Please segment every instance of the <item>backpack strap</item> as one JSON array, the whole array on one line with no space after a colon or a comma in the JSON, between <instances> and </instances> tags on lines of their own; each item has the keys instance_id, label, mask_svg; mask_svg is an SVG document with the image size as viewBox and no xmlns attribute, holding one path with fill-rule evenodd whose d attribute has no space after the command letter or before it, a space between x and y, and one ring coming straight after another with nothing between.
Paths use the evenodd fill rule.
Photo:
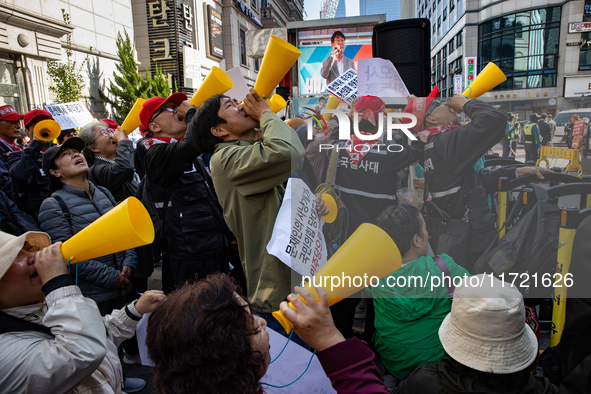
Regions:
<instances>
[{"instance_id":1,"label":"backpack strap","mask_svg":"<svg viewBox=\"0 0 591 394\"><path fill-rule=\"evenodd\" d=\"M441 257L437 256L432 257L442 271L444 280L443 278L444 284L447 280L446 288L447 287L450 301L451 300L453 299L453 295L455 291L455 286L453 283L453 279L450 272L448 267L444 260Z\"/></svg>"},{"instance_id":2,"label":"backpack strap","mask_svg":"<svg viewBox=\"0 0 591 394\"><path fill-rule=\"evenodd\" d=\"M39 332L55 337L52 333L50 328L39 324L23 320L7 314L3 312L0 312L0 333L14 332L31 331L35 331Z\"/></svg>"},{"instance_id":3,"label":"backpack strap","mask_svg":"<svg viewBox=\"0 0 591 394\"><path fill-rule=\"evenodd\" d=\"M62 211L64 217L68 222L71 228L72 219L72 215L71 215L67 206L64 200L59 196L55 194L52 194L52 196L58 203Z\"/></svg>"},{"instance_id":4,"label":"backpack strap","mask_svg":"<svg viewBox=\"0 0 591 394\"><path fill-rule=\"evenodd\" d=\"M336 169L338 158L338 146L334 146L332 150L330 155L328 168L327 172L326 181L329 185L334 185L336 180Z\"/></svg>"}]
</instances>

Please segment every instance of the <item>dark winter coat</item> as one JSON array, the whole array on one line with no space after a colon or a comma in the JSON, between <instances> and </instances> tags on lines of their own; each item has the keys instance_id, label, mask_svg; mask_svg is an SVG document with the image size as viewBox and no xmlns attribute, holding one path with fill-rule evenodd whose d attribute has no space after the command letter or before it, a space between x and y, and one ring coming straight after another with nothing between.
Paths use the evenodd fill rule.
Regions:
<instances>
[{"instance_id":1,"label":"dark winter coat","mask_svg":"<svg viewBox=\"0 0 591 394\"><path fill-rule=\"evenodd\" d=\"M47 198L40 207L39 222L41 229L49 234L53 242L59 241L64 242L112 209L115 203L111 193L103 187L97 187L89 181L92 200L85 191L69 185L64 185L53 193L63 199L72 217L70 225L56 199L52 197ZM84 296L91 298L98 303L114 299L129 291L130 283L126 288L114 289L110 288L118 281L118 273L125 264L135 270L137 263L137 258L135 250L131 249L90 260L78 262L78 285L81 289Z\"/></svg>"}]
</instances>

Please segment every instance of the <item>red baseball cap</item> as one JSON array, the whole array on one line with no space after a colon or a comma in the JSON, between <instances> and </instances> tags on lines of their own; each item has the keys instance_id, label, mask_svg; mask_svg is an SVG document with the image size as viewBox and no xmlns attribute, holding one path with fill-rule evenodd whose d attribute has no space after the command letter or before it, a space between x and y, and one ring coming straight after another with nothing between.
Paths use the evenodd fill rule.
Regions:
<instances>
[{"instance_id":1,"label":"red baseball cap","mask_svg":"<svg viewBox=\"0 0 591 394\"><path fill-rule=\"evenodd\" d=\"M108 127L114 130L121 126L116 122L113 120L106 118L103 119L100 119L100 121L108 125Z\"/></svg>"},{"instance_id":2,"label":"red baseball cap","mask_svg":"<svg viewBox=\"0 0 591 394\"><path fill-rule=\"evenodd\" d=\"M188 99L187 95L178 91L177 93L174 93L165 99L162 97L153 97L149 99L144 102L141 110L139 115L141 123L145 130L149 130L148 126L153 115L157 111L167 103L171 102L177 105L179 105L184 101Z\"/></svg>"},{"instance_id":3,"label":"red baseball cap","mask_svg":"<svg viewBox=\"0 0 591 394\"><path fill-rule=\"evenodd\" d=\"M14 108L10 105L3 105L5 106L0 106L0 120L11 121L17 121L23 118L23 114L18 114Z\"/></svg>"},{"instance_id":4,"label":"red baseball cap","mask_svg":"<svg viewBox=\"0 0 591 394\"><path fill-rule=\"evenodd\" d=\"M354 106L355 111L359 112L363 110L365 112L359 116L366 119L371 121L374 120L372 123L375 124L375 121L378 117L380 112L384 110L385 106L384 101L380 98L376 96L361 96Z\"/></svg>"},{"instance_id":5,"label":"red baseball cap","mask_svg":"<svg viewBox=\"0 0 591 394\"><path fill-rule=\"evenodd\" d=\"M35 120L53 119L53 116L47 111L39 109L34 109L24 114L23 120L25 128L32 122Z\"/></svg>"}]
</instances>

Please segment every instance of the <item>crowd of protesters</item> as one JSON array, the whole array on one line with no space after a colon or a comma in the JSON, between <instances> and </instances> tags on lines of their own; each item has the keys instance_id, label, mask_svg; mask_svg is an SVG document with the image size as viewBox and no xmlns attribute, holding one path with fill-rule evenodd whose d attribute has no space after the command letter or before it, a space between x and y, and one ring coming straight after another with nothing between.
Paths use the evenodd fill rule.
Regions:
<instances>
[{"instance_id":1,"label":"crowd of protesters","mask_svg":"<svg viewBox=\"0 0 591 394\"><path fill-rule=\"evenodd\" d=\"M451 288L442 283L434 289L387 286L390 278L439 276L462 277L473 275L474 264L497 234L488 196L496 191L498 179L534 175L543 180L546 169L533 166L482 168L482 156L501 140L504 158L510 156L521 130L513 114L503 114L485 102L456 96L445 102L411 96L404 112L415 114L419 122L412 128L417 140L405 144L400 135L387 142L385 134L372 142L357 137L379 133L378 118L384 115L385 101L373 96L360 97L351 104L351 140L338 142L338 123L329 119L324 136L307 141L301 121L285 121L271 111L268 103L252 89L242 103L222 95L213 96L196 109L182 92L146 100L140 112L142 138L135 145L113 120L102 119L75 130L63 130L55 142L44 141L34 134L35 124L53 116L38 108L22 115L6 104L0 111L0 392L103 393L137 392L145 386L141 380L122 376L121 362L141 362L134 333L139 320L149 312L146 346L154 366L154 383L159 393L263 393L261 381L270 363L268 328L289 336L270 313L279 310L294 324L295 340L313 349L337 393L559 393L582 393L591 390L591 350L584 340L591 327L588 303L569 311L561 355L562 382L535 375L540 338L534 310L525 306L521 293L514 287L491 277L476 288L464 284ZM267 251L288 180L295 172L316 194L316 215L329 214L320 193L328 193L337 198L339 210L336 222L323 228L332 248L340 247L363 222L375 223L397 244L403 267L381 280L382 286L369 288L362 339L352 330L360 299L351 297L329 308L324 290L317 287L318 299L308 289L292 286L292 269ZM59 246L130 196L138 197L150 214L157 234L153 244L79 262L75 271L69 272ZM469 242L449 253L430 254L428 218L436 214L465 221L470 233ZM397 197L411 165L418 162L424 170L423 209L398 201ZM537 159L537 148L552 139L552 128L535 115L523 128L527 159ZM162 260L162 291L147 289L156 258ZM375 350L391 378L388 387L373 360ZM589 253L580 252L573 266L589 266ZM399 151L379 150L386 142L397 143ZM470 117L470 123L460 123L461 112ZM21 119L28 142L16 143L22 139ZM322 143L336 146L329 150L318 149ZM580 238L574 249L588 247ZM583 233L591 223L583 222Z\"/></svg>"}]
</instances>

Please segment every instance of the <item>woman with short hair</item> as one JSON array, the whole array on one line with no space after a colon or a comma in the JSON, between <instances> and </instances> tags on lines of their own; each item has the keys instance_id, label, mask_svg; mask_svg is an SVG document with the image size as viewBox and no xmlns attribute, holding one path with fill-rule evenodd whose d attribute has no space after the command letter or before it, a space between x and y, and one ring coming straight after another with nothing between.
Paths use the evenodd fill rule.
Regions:
<instances>
[{"instance_id":1,"label":"woman with short hair","mask_svg":"<svg viewBox=\"0 0 591 394\"><path fill-rule=\"evenodd\" d=\"M112 128L102 121L90 123L82 127L79 134L85 145L83 153L90 167L88 179L96 185L106 187L119 203L129 197L134 196L137 190L137 184L134 178L134 152L133 143L127 137L120 127Z\"/></svg>"}]
</instances>

